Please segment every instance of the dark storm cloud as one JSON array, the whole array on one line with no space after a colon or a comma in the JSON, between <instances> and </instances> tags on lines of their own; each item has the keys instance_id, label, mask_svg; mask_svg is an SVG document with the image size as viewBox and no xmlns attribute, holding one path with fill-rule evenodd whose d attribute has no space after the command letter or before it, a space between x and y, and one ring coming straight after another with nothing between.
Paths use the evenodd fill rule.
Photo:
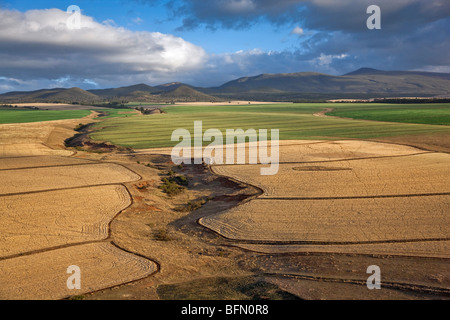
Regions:
<instances>
[{"instance_id":1,"label":"dark storm cloud","mask_svg":"<svg viewBox=\"0 0 450 320\"><path fill-rule=\"evenodd\" d=\"M234 29L248 29L252 27L256 31L258 23L264 22L273 24L275 28L282 25L292 27L292 34L297 34L299 39L296 51L265 54L266 65L265 70L272 70L272 65L281 65L279 72L289 69L293 71L326 70L342 73L364 66L385 69L418 69L442 71L450 71L448 54L450 47L448 33L450 22L450 2L446 0L283 0L276 1L270 0L170 0L165 2L169 11L184 23L178 29L191 30L198 28L217 29L221 28ZM377 5L381 8L382 30L371 31L367 29L366 22L369 16L366 11L370 5ZM254 70L260 70L257 59L252 55ZM279 62L286 58L286 66ZM235 55L241 60L247 56ZM153 1L139 0L143 2L153 3ZM302 66L307 69L295 69ZM241 66L249 66L242 62Z\"/></svg>"},{"instance_id":2,"label":"dark storm cloud","mask_svg":"<svg viewBox=\"0 0 450 320\"><path fill-rule=\"evenodd\" d=\"M342 30L355 32L364 30L367 17L366 10L370 5L377 5L381 7L385 24L390 26L391 30L399 31L445 18L450 15L450 4L448 0L276 0L180 0L169 0L165 2L170 12L179 18L184 18L184 24L180 27L190 29L201 26L216 28L220 27L237 29L249 26L261 20L266 20L278 24L302 24L307 28L332 31ZM134 0L139 2L152 4L164 2L156 0Z\"/></svg>"}]
</instances>

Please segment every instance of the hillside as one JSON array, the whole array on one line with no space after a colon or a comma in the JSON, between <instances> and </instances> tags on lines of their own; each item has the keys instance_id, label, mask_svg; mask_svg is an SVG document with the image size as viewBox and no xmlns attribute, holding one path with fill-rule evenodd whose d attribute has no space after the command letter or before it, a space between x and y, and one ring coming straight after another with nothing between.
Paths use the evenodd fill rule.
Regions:
<instances>
[{"instance_id":1,"label":"hillside","mask_svg":"<svg viewBox=\"0 0 450 320\"><path fill-rule=\"evenodd\" d=\"M46 89L29 92L12 92L0 95L0 101L5 103L20 102L37 102L62 103L89 103L94 102L99 100L99 97L89 92L79 88L72 88L68 89L60 88L54 89Z\"/></svg>"},{"instance_id":2,"label":"hillside","mask_svg":"<svg viewBox=\"0 0 450 320\"><path fill-rule=\"evenodd\" d=\"M192 102L217 101L221 101L218 98L201 92L194 89L188 86L182 85L171 91L164 92L160 95L160 99L181 102Z\"/></svg>"},{"instance_id":3,"label":"hillside","mask_svg":"<svg viewBox=\"0 0 450 320\"><path fill-rule=\"evenodd\" d=\"M266 74L253 77L245 77L227 83L219 87L207 89L207 93L223 97L241 97L247 94L262 99L269 97L275 98L312 97L338 97L342 96L357 97L429 96L450 94L450 74L422 72L386 71L364 68L342 76L335 76L317 73Z\"/></svg>"},{"instance_id":4,"label":"hillside","mask_svg":"<svg viewBox=\"0 0 450 320\"><path fill-rule=\"evenodd\" d=\"M252 77L245 77L228 82L219 87L209 88L201 88L178 82L170 83L152 87L145 84L140 84L126 87L85 91L79 88L63 89L47 89L28 92L11 92L0 95L0 103L38 102L89 103L111 101L117 101L156 102L161 103L236 100L285 101L375 98L404 97L419 97L450 96L450 74L408 71L384 71L367 68L363 68L341 76L309 72L282 74L264 74Z\"/></svg>"},{"instance_id":5,"label":"hillside","mask_svg":"<svg viewBox=\"0 0 450 320\"><path fill-rule=\"evenodd\" d=\"M139 84L135 85L126 87L106 89L89 90L89 92L103 98L111 100L118 99L123 99L129 97L147 97L154 93L158 92L159 90L145 84Z\"/></svg>"}]
</instances>

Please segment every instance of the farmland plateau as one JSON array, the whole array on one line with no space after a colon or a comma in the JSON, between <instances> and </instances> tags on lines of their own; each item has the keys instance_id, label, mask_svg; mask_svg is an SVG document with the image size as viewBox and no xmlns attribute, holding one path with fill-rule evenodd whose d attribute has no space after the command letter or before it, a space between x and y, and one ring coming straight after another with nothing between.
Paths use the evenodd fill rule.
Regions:
<instances>
[{"instance_id":1,"label":"farmland plateau","mask_svg":"<svg viewBox=\"0 0 450 320\"><path fill-rule=\"evenodd\" d=\"M448 264L450 257L450 181L450 104L314 103L240 103L148 105L155 113L146 114L137 109L142 103L115 109L69 105L52 108L57 110L0 110L0 219L0 249L1 299L246 299L429 299L448 299L450 292ZM170 156L176 141L171 141L172 131L182 128L194 133L194 121L202 121L203 133L210 129L279 129L279 169L276 175L260 175L263 163L174 165ZM381 267L383 290L368 291L366 270L371 264ZM67 269L72 264L82 269L82 289L74 292L66 287ZM248 140L234 148L248 148ZM210 143L204 140L203 149Z\"/></svg>"}]
</instances>

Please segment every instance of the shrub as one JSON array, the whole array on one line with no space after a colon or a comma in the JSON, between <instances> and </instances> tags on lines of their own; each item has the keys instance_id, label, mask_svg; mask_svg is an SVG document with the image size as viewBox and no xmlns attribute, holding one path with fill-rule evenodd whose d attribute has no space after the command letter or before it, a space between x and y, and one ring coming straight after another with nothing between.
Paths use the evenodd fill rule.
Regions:
<instances>
[{"instance_id":1,"label":"shrub","mask_svg":"<svg viewBox=\"0 0 450 320\"><path fill-rule=\"evenodd\" d=\"M165 177L162 181L163 183L159 188L165 193L170 196L170 197L175 196L181 193L185 190L185 187L181 186L175 182L170 180L166 178Z\"/></svg>"},{"instance_id":2,"label":"shrub","mask_svg":"<svg viewBox=\"0 0 450 320\"><path fill-rule=\"evenodd\" d=\"M212 198L208 197L209 198L199 199L201 200L190 201L184 206L180 208L176 209L176 211L183 212L192 212L196 210L201 208L203 206L208 203L208 201L212 200Z\"/></svg>"}]
</instances>

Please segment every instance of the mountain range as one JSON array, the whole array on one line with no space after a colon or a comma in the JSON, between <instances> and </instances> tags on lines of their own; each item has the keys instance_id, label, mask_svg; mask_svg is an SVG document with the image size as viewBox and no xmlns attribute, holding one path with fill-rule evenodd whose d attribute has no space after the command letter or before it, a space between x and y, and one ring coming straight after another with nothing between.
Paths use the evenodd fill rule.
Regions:
<instances>
[{"instance_id":1,"label":"mountain range","mask_svg":"<svg viewBox=\"0 0 450 320\"><path fill-rule=\"evenodd\" d=\"M79 88L66 88L46 89L28 92L11 92L0 95L0 103L36 102L95 103L116 101L155 102L187 102L239 100L278 101L313 100L351 98L416 97L450 96L450 73L441 73L406 71L384 71L367 68L363 68L356 71L340 76L308 72L281 74L262 74L257 76L240 78L226 83L218 87L207 88L195 87L187 84L175 82L157 86L142 84L119 88L88 90L83 90Z\"/></svg>"}]
</instances>

